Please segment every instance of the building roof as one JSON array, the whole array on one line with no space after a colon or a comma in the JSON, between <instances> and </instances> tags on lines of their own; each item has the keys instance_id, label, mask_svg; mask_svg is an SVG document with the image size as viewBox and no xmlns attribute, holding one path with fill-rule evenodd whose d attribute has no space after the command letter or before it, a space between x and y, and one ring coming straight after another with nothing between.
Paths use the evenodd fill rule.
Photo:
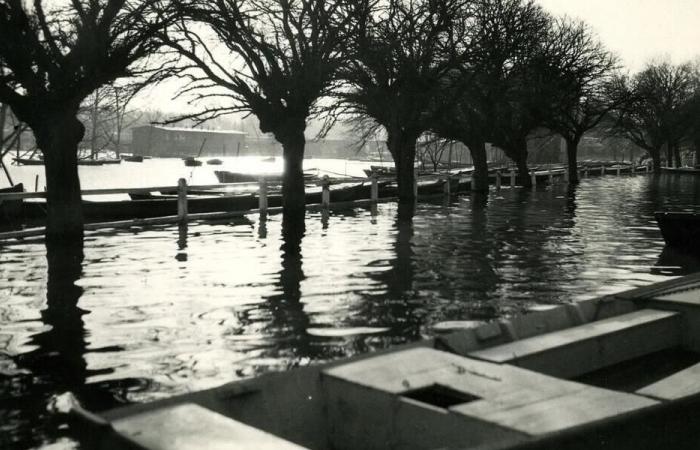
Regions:
<instances>
[{"instance_id":1,"label":"building roof","mask_svg":"<svg viewBox=\"0 0 700 450\"><path fill-rule=\"evenodd\" d=\"M215 134L242 135L247 135L247 133L241 131L233 130L215 130L203 129L180 127L169 127L154 125L147 125L138 128L152 128L165 131L182 132L190 133Z\"/></svg>"}]
</instances>

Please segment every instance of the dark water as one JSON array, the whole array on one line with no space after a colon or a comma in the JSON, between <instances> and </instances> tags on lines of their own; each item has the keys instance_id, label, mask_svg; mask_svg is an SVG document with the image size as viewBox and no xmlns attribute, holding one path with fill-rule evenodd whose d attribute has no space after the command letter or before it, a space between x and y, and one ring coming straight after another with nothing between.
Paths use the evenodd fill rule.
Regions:
<instances>
[{"instance_id":1,"label":"dark water","mask_svg":"<svg viewBox=\"0 0 700 450\"><path fill-rule=\"evenodd\" d=\"M40 242L0 246L0 448L48 445L66 449L76 445L65 426L46 412L46 400L53 394L72 390L89 409L101 410L129 402L141 402L207 387L270 370L277 371L367 351L428 336L434 323L447 320L489 320L540 305L574 301L644 285L700 268L700 261L666 251L652 214L657 210L684 210L700 212L700 176L639 176L585 180L574 192L563 186L536 192L505 189L488 196L463 196L448 206L440 202L418 204L414 220L404 220L396 204L380 204L375 214L368 208L331 213L330 217L309 213L301 223L272 216L262 221L256 215L230 222L191 224L186 240L179 236L177 227L91 233L86 237L84 262L65 248L52 249L51 258L58 258L48 274L45 246Z\"/></svg>"}]
</instances>

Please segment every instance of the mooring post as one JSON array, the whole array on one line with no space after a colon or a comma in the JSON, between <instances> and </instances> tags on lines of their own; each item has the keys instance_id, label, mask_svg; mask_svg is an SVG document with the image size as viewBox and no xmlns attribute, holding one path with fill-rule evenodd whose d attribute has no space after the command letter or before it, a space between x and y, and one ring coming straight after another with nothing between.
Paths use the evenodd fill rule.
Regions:
<instances>
[{"instance_id":1,"label":"mooring post","mask_svg":"<svg viewBox=\"0 0 700 450\"><path fill-rule=\"evenodd\" d=\"M616 176L620 176L621 172L621 169L618 167L616 170Z\"/></svg>"},{"instance_id":2,"label":"mooring post","mask_svg":"<svg viewBox=\"0 0 700 450\"><path fill-rule=\"evenodd\" d=\"M378 202L379 195L377 175L373 173L371 176L371 201L374 203Z\"/></svg>"},{"instance_id":3,"label":"mooring post","mask_svg":"<svg viewBox=\"0 0 700 450\"><path fill-rule=\"evenodd\" d=\"M330 183L328 175L324 175L322 179L322 209L328 209L330 205Z\"/></svg>"},{"instance_id":4,"label":"mooring post","mask_svg":"<svg viewBox=\"0 0 700 450\"><path fill-rule=\"evenodd\" d=\"M443 186L445 196L447 196L449 198L451 195L451 181L450 174L448 173L446 178L445 183Z\"/></svg>"},{"instance_id":5,"label":"mooring post","mask_svg":"<svg viewBox=\"0 0 700 450\"><path fill-rule=\"evenodd\" d=\"M414 168L414 178L413 191L415 199L417 200L418 196L418 170Z\"/></svg>"},{"instance_id":6,"label":"mooring post","mask_svg":"<svg viewBox=\"0 0 700 450\"><path fill-rule=\"evenodd\" d=\"M533 170L532 169L531 176L532 188L535 189L536 189L537 181L536 172Z\"/></svg>"},{"instance_id":7,"label":"mooring post","mask_svg":"<svg viewBox=\"0 0 700 450\"><path fill-rule=\"evenodd\" d=\"M501 189L501 175L500 171L496 171L495 175L496 179L495 183L496 185L496 189L499 190Z\"/></svg>"},{"instance_id":8,"label":"mooring post","mask_svg":"<svg viewBox=\"0 0 700 450\"><path fill-rule=\"evenodd\" d=\"M187 223L188 210L187 199L187 180L181 177L178 181L178 221L181 225Z\"/></svg>"},{"instance_id":9,"label":"mooring post","mask_svg":"<svg viewBox=\"0 0 700 450\"><path fill-rule=\"evenodd\" d=\"M268 206L267 189L266 178L262 175L259 179L259 210L260 214L266 214Z\"/></svg>"},{"instance_id":10,"label":"mooring post","mask_svg":"<svg viewBox=\"0 0 700 450\"><path fill-rule=\"evenodd\" d=\"M548 170L548 174L549 184L552 185L554 184L554 178L553 173L550 167Z\"/></svg>"},{"instance_id":11,"label":"mooring post","mask_svg":"<svg viewBox=\"0 0 700 450\"><path fill-rule=\"evenodd\" d=\"M600 174L601 176L605 175L605 166L603 165L601 165L600 170Z\"/></svg>"},{"instance_id":12,"label":"mooring post","mask_svg":"<svg viewBox=\"0 0 700 450\"><path fill-rule=\"evenodd\" d=\"M515 170L511 169L510 172L510 185L511 187L515 187L516 183L516 177Z\"/></svg>"}]
</instances>

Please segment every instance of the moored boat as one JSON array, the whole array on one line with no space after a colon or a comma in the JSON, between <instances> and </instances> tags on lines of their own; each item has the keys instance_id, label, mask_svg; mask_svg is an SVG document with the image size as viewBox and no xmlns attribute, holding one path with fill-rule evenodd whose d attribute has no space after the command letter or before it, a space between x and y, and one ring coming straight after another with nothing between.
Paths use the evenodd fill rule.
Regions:
<instances>
[{"instance_id":1,"label":"moored boat","mask_svg":"<svg viewBox=\"0 0 700 450\"><path fill-rule=\"evenodd\" d=\"M282 182L282 173L277 172L271 173L250 173L226 171L214 171L215 174L220 183L247 183L258 182L260 178L264 178L268 182ZM317 178L317 169L312 169L310 170L304 171L304 178L308 181Z\"/></svg>"},{"instance_id":2,"label":"moored boat","mask_svg":"<svg viewBox=\"0 0 700 450\"><path fill-rule=\"evenodd\" d=\"M141 155L122 155L122 159L127 162L139 162L139 163L144 161L144 157Z\"/></svg>"},{"instance_id":3,"label":"moored boat","mask_svg":"<svg viewBox=\"0 0 700 450\"><path fill-rule=\"evenodd\" d=\"M668 246L683 251L700 255L700 214L685 212L656 212L655 216L664 240Z\"/></svg>"},{"instance_id":4,"label":"moored boat","mask_svg":"<svg viewBox=\"0 0 700 450\"><path fill-rule=\"evenodd\" d=\"M197 167L202 166L203 162L194 158L195 157L188 157L183 159L184 163L185 166L190 167Z\"/></svg>"},{"instance_id":5,"label":"moored boat","mask_svg":"<svg viewBox=\"0 0 700 450\"><path fill-rule=\"evenodd\" d=\"M107 448L126 446L145 448L199 448L424 449L451 448L488 450L543 449L696 449L700 440L696 430L700 423L700 382L700 275L696 274L643 288L573 304L563 305L393 348L388 350L324 364L233 382L220 387L143 404L136 404L95 415L72 403L75 429L95 427L90 444Z\"/></svg>"},{"instance_id":6,"label":"moored boat","mask_svg":"<svg viewBox=\"0 0 700 450\"><path fill-rule=\"evenodd\" d=\"M16 157L12 159L14 161L16 165L44 165L44 160L40 158L37 159L33 158L18 158Z\"/></svg>"},{"instance_id":7,"label":"moored boat","mask_svg":"<svg viewBox=\"0 0 700 450\"><path fill-rule=\"evenodd\" d=\"M207 164L210 165L222 165L223 163L222 159L214 158L212 159L207 160Z\"/></svg>"}]
</instances>

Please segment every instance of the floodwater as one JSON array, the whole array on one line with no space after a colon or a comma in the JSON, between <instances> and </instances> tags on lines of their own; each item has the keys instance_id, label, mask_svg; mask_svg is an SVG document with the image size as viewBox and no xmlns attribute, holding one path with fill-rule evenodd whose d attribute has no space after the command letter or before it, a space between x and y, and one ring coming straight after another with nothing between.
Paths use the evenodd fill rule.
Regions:
<instances>
[{"instance_id":1,"label":"floodwater","mask_svg":"<svg viewBox=\"0 0 700 450\"><path fill-rule=\"evenodd\" d=\"M302 222L284 221L278 214L262 219L256 215L224 222L191 224L184 238L176 226L87 233L83 262L56 248L52 256L66 261L49 274L45 247L40 240L0 246L0 448L51 445L57 449L77 446L66 426L46 412L47 400L54 394L72 390L87 408L98 411L129 402L142 402L216 385L268 371L280 371L428 337L434 324L448 320L488 321L542 305L576 301L655 282L700 268L700 261L666 251L652 214L657 210L700 211L700 177L640 175L586 179L574 191L561 186L531 192L521 189L492 190L489 196L464 195L448 205L440 201L417 204L414 220L406 220L395 203L380 204L375 211L362 208L332 212L329 217L309 212Z\"/></svg>"}]
</instances>

